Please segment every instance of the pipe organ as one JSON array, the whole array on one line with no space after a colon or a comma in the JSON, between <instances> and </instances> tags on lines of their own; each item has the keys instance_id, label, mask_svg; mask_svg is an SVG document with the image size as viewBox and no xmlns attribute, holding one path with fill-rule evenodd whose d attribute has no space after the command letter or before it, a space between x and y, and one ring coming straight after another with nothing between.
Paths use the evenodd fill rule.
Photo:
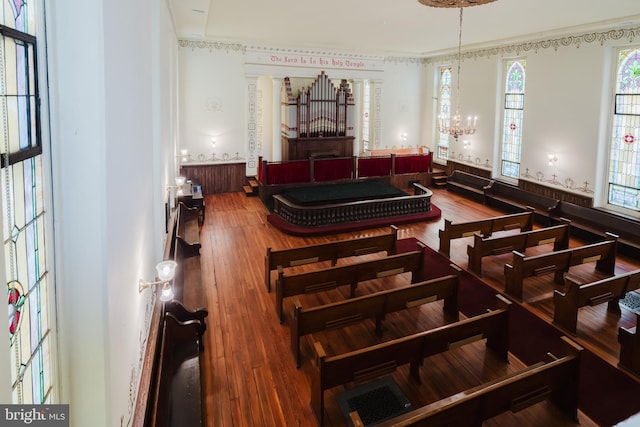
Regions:
<instances>
[{"instance_id":1,"label":"pipe organ","mask_svg":"<svg viewBox=\"0 0 640 427\"><path fill-rule=\"evenodd\" d=\"M290 78L286 76L282 89L282 120L281 129L282 151L283 160L294 160L318 157L353 157L354 125L355 104L353 94L347 80L341 80L339 87L335 86L323 71L308 88L304 87L294 96Z\"/></svg>"}]
</instances>

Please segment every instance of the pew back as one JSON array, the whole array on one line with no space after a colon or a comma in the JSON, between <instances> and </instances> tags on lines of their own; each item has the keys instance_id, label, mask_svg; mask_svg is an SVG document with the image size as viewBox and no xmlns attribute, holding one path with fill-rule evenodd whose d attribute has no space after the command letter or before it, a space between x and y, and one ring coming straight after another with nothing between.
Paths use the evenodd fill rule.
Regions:
<instances>
[{"instance_id":1,"label":"pew back","mask_svg":"<svg viewBox=\"0 0 640 427\"><path fill-rule=\"evenodd\" d=\"M398 230L397 226L392 225L389 233L380 235L305 246L279 250L273 250L268 246L265 258L265 283L267 290L271 292L271 271L275 270L280 266L284 268L326 261L331 261L334 266L339 258L364 255L383 251L390 255L395 254Z\"/></svg>"},{"instance_id":2,"label":"pew back","mask_svg":"<svg viewBox=\"0 0 640 427\"><path fill-rule=\"evenodd\" d=\"M606 233L607 240L579 247L528 257L514 250L512 264L505 264L504 268L505 280L505 291L512 296L522 300L524 278L547 273L554 272L554 283L563 284L564 273L568 271L570 267L590 262L596 262L596 269L604 274L613 275L615 271L616 243L617 236L610 233Z\"/></svg>"},{"instance_id":3,"label":"pew back","mask_svg":"<svg viewBox=\"0 0 640 427\"><path fill-rule=\"evenodd\" d=\"M452 274L438 278L403 287L378 292L344 301L304 309L297 300L294 304L294 314L291 329L291 347L297 366L300 367L300 340L302 336L326 330L344 327L369 318L376 318L376 332L381 335L381 323L386 314L444 299L444 310L453 320L458 320L459 316L458 305L458 280L460 268L451 264Z\"/></svg>"},{"instance_id":4,"label":"pew back","mask_svg":"<svg viewBox=\"0 0 640 427\"><path fill-rule=\"evenodd\" d=\"M399 366L409 363L412 377L420 383L419 368L425 358L486 337L488 347L495 351L505 362L508 358L508 326L510 302L501 295L497 295L499 308L481 315L437 328L351 352L335 356L327 356L322 346L316 343L317 363L312 373L311 386L311 404L319 423L323 425L324 415L324 391L342 384L353 382L364 382L392 372Z\"/></svg>"},{"instance_id":5,"label":"pew back","mask_svg":"<svg viewBox=\"0 0 640 427\"><path fill-rule=\"evenodd\" d=\"M425 246L421 242L417 242L418 250L410 252L388 256L383 258L351 264L329 267L297 274L286 275L281 267L278 268L278 277L276 281L276 310L280 322L284 321L283 310L283 301L286 297L324 291L347 285L351 286L350 296L354 298L356 287L359 282L387 277L392 275L412 272L412 284L421 281L423 277L424 252Z\"/></svg>"},{"instance_id":6,"label":"pew back","mask_svg":"<svg viewBox=\"0 0 640 427\"><path fill-rule=\"evenodd\" d=\"M517 412L542 401L550 399L574 422L578 422L578 383L582 348L563 337L568 352L560 359L549 353L545 361L526 368L516 373L462 392L419 408L378 424L379 427L436 426L477 427L485 421L507 411Z\"/></svg>"},{"instance_id":7,"label":"pew back","mask_svg":"<svg viewBox=\"0 0 640 427\"><path fill-rule=\"evenodd\" d=\"M474 234L474 246L468 245L467 249L469 269L480 276L482 272L482 257L503 254L509 252L515 251L523 253L527 248L542 245L553 243L553 250L557 251L569 248L569 228L568 223L560 225L527 231L523 231L518 234L503 236L484 237L478 234Z\"/></svg>"},{"instance_id":8,"label":"pew back","mask_svg":"<svg viewBox=\"0 0 640 427\"><path fill-rule=\"evenodd\" d=\"M485 237L490 236L493 232L517 229L524 231L532 230L533 226L533 207L526 212L517 213L468 222L454 223L445 219L445 226L444 230L439 230L439 251L448 256L450 255L450 241L453 239L472 236L477 233Z\"/></svg>"},{"instance_id":9,"label":"pew back","mask_svg":"<svg viewBox=\"0 0 640 427\"><path fill-rule=\"evenodd\" d=\"M640 270L634 271L588 283L580 283L570 277L565 277L565 292L554 290L554 323L573 333L577 332L577 325L578 309L587 306L593 306L607 302L609 312L620 313L619 299L623 299L627 292L640 288Z\"/></svg>"}]
</instances>

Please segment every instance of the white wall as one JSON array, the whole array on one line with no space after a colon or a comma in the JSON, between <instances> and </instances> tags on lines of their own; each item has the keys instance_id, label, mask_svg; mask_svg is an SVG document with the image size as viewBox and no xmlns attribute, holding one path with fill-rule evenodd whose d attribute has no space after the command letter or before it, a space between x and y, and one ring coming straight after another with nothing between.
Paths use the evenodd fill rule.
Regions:
<instances>
[{"instance_id":1,"label":"white wall","mask_svg":"<svg viewBox=\"0 0 640 427\"><path fill-rule=\"evenodd\" d=\"M179 106L180 126L180 149L187 149L193 161L210 160L214 151L217 158L222 158L225 152L232 158L237 151L245 158L246 124L246 80L244 70L244 57L242 52L222 49L193 49L186 46L179 49L180 73L180 102ZM216 139L215 151L211 144L212 137Z\"/></svg>"},{"instance_id":2,"label":"white wall","mask_svg":"<svg viewBox=\"0 0 640 427\"><path fill-rule=\"evenodd\" d=\"M122 0L61 0L51 3L48 10L48 67L50 76L55 239L61 393L60 401L70 404L72 426L111 426L129 423L135 402L152 298L149 291L138 294L137 283L139 278L154 279L154 267L162 255L165 184L173 179L174 161L172 143L176 120L170 107L176 83L175 69L177 49L165 3L152 0L129 2ZM166 103L166 107L158 108L156 102Z\"/></svg>"},{"instance_id":3,"label":"white wall","mask_svg":"<svg viewBox=\"0 0 640 427\"><path fill-rule=\"evenodd\" d=\"M538 43L526 49L516 46L503 46L490 53L483 51L476 52L474 57L465 59L462 64L461 91L461 114L476 114L480 117L476 135L463 138L471 141L471 148L465 151L462 147L462 138L457 142L450 140L450 146L456 157L463 152L465 161L469 155L480 158L483 164L488 158L493 168L493 177L500 177L499 153L503 96L503 62L510 58L526 58L526 79L521 166L521 179L528 169L531 181L541 180L544 185L566 189L571 182L573 187L582 187L588 182L588 195L593 196L596 203L600 205L604 189L602 182L606 165L608 129L612 105L611 78L610 74L613 48L619 46L632 46L627 37L617 40L605 39L601 45L599 37L592 41L577 36L579 42L568 46ZM443 60L430 59L425 73L433 82L433 67ZM432 83L426 86L426 98L436 97ZM558 161L552 166L547 165L548 153L557 155ZM433 130L433 111L430 106L427 117ZM546 182L555 178L559 184Z\"/></svg>"}]
</instances>

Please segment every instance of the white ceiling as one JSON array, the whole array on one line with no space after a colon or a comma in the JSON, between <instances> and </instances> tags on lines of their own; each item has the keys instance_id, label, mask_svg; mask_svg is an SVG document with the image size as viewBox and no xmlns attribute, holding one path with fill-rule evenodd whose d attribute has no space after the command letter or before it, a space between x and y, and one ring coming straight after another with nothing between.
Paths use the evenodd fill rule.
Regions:
<instances>
[{"instance_id":1,"label":"white ceiling","mask_svg":"<svg viewBox=\"0 0 640 427\"><path fill-rule=\"evenodd\" d=\"M220 41L260 46L328 49L364 53L395 55L431 55L457 49L459 24L459 9L433 8L422 5L416 0L169 0L176 32L179 39ZM510 41L550 38L569 33L574 34L612 27L640 26L640 0L498 0L489 4L464 8L462 44L467 47L480 47Z\"/></svg>"}]
</instances>

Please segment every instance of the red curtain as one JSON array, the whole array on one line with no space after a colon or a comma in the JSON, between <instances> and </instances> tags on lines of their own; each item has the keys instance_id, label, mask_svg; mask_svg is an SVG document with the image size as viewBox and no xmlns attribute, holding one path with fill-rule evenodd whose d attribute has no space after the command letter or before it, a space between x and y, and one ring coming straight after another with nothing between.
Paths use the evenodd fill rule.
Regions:
<instances>
[{"instance_id":1,"label":"red curtain","mask_svg":"<svg viewBox=\"0 0 640 427\"><path fill-rule=\"evenodd\" d=\"M387 157L380 157L362 158L358 158L358 177L370 177L389 176L391 172L391 156Z\"/></svg>"},{"instance_id":2,"label":"red curtain","mask_svg":"<svg viewBox=\"0 0 640 427\"><path fill-rule=\"evenodd\" d=\"M430 169L431 157L429 153L425 155L416 155L400 156L396 156L395 161L395 174L419 173L428 172Z\"/></svg>"},{"instance_id":3,"label":"red curtain","mask_svg":"<svg viewBox=\"0 0 640 427\"><path fill-rule=\"evenodd\" d=\"M314 178L316 182L326 181L330 181L342 179L349 179L353 178L353 158L340 158L338 159L330 159L316 160L314 163Z\"/></svg>"}]
</instances>

